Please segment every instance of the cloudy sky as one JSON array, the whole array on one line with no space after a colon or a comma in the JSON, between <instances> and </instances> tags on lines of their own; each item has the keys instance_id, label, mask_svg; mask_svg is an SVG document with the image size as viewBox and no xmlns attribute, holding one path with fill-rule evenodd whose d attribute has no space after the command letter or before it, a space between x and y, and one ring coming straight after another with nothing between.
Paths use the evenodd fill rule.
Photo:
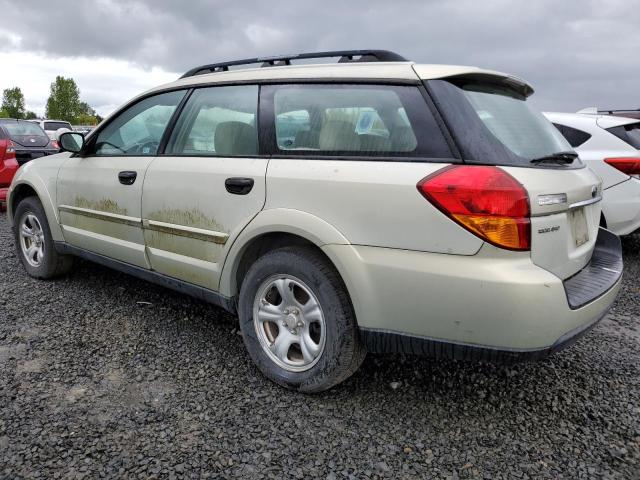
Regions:
<instances>
[{"instance_id":1,"label":"cloudy sky","mask_svg":"<svg viewBox=\"0 0 640 480\"><path fill-rule=\"evenodd\" d=\"M43 115L50 84L56 75L71 76L78 82L82 97L103 116L134 95L154 85L173 80L194 65L239 58L317 50L379 48L394 50L417 62L473 65L509 72L529 80L536 88L535 105L544 110L575 111L583 107L640 108L640 7L632 0L354 0L348 1L168 0L105 0L85 1L63 0L0 0L0 89L20 85L25 95L28 108Z\"/></svg>"}]
</instances>

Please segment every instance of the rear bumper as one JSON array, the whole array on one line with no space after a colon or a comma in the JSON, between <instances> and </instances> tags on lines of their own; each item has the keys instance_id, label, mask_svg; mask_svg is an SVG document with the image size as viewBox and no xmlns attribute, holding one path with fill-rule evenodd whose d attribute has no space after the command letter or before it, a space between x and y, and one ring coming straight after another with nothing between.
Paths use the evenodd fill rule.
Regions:
<instances>
[{"instance_id":1,"label":"rear bumper","mask_svg":"<svg viewBox=\"0 0 640 480\"><path fill-rule=\"evenodd\" d=\"M369 352L382 353L397 353L421 355L437 358L505 364L536 361L541 360L573 344L582 336L593 328L606 315L606 311L590 323L580 326L564 335L549 347L537 349L511 349L507 347L494 347L460 343L392 332L360 328L360 337Z\"/></svg>"},{"instance_id":2,"label":"rear bumper","mask_svg":"<svg viewBox=\"0 0 640 480\"><path fill-rule=\"evenodd\" d=\"M579 274L564 282L553 274L533 264L528 253L506 252L486 244L477 255L469 256L435 254L371 247L330 245L323 248L342 274L352 299L363 341L370 351L415 353L456 358L507 362L539 359L566 347L591 328L606 314L617 295L621 280L622 255L618 238L601 229L593 258L598 260L603 252L612 255L621 268L613 277L599 278L599 288L593 287L589 299L583 291L580 304L572 308L569 298L578 298L565 287ZM580 281L597 276L597 265L590 263Z\"/></svg>"},{"instance_id":3,"label":"rear bumper","mask_svg":"<svg viewBox=\"0 0 640 480\"><path fill-rule=\"evenodd\" d=\"M46 156L51 155L58 153L58 150L50 149L41 149L36 148L32 149L16 149L16 159L19 165L22 165L32 160Z\"/></svg>"}]
</instances>

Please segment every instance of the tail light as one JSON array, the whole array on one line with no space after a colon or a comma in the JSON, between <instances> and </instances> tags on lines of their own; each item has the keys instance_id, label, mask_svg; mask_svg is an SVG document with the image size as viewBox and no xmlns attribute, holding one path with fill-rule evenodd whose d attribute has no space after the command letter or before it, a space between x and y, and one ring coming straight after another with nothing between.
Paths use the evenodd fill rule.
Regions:
<instances>
[{"instance_id":1,"label":"tail light","mask_svg":"<svg viewBox=\"0 0 640 480\"><path fill-rule=\"evenodd\" d=\"M6 140L6 146L4 150L4 154L0 157L0 161L3 162L7 160L14 159L16 158L15 152L16 152L15 148L15 144L10 140Z\"/></svg>"},{"instance_id":2,"label":"tail light","mask_svg":"<svg viewBox=\"0 0 640 480\"><path fill-rule=\"evenodd\" d=\"M53 149L59 150L60 148L59 144L57 140L51 140L51 145Z\"/></svg>"},{"instance_id":3,"label":"tail light","mask_svg":"<svg viewBox=\"0 0 640 480\"><path fill-rule=\"evenodd\" d=\"M505 249L523 251L530 250L531 239L530 212L528 193L523 186L504 170L491 166L449 166L430 175L419 182L417 186L420 193L439 210L466 229L489 243Z\"/></svg>"},{"instance_id":4,"label":"tail light","mask_svg":"<svg viewBox=\"0 0 640 480\"><path fill-rule=\"evenodd\" d=\"M605 162L615 168L624 173L628 175L640 175L640 158L630 157L618 157L614 158L608 158L604 159Z\"/></svg>"}]
</instances>

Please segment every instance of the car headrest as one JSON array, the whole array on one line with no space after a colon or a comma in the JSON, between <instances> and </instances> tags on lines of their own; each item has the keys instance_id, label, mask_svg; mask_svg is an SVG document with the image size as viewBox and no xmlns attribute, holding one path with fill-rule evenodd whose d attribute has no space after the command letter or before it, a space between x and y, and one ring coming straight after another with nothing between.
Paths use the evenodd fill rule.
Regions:
<instances>
[{"instance_id":1,"label":"car headrest","mask_svg":"<svg viewBox=\"0 0 640 480\"><path fill-rule=\"evenodd\" d=\"M349 151L360 150L360 140L355 130L355 126L349 122L336 120L334 121L328 121L321 129L319 140L319 146L320 150L333 151Z\"/></svg>"},{"instance_id":2,"label":"car headrest","mask_svg":"<svg viewBox=\"0 0 640 480\"><path fill-rule=\"evenodd\" d=\"M257 136L256 127L242 122L234 121L228 121L217 124L214 136L214 142L216 154L221 155L254 155L258 153Z\"/></svg>"}]
</instances>

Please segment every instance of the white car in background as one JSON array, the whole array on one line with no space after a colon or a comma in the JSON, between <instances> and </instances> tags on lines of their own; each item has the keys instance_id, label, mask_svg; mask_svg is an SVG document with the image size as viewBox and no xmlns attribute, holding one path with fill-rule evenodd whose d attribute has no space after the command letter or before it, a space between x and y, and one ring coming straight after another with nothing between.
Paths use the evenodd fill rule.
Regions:
<instances>
[{"instance_id":1,"label":"white car in background","mask_svg":"<svg viewBox=\"0 0 640 480\"><path fill-rule=\"evenodd\" d=\"M545 113L546 117L554 124L584 161L603 181L603 199L601 225L619 235L625 235L633 233L640 233L640 123L638 119L598 114L596 109L589 109L574 113Z\"/></svg>"},{"instance_id":2,"label":"white car in background","mask_svg":"<svg viewBox=\"0 0 640 480\"><path fill-rule=\"evenodd\" d=\"M60 134L69 131L73 131L73 127L69 122L61 120L53 120L45 119L43 120L37 120L33 122L36 123L47 133L48 137L52 140L58 140ZM64 131L58 131L62 129Z\"/></svg>"}]
</instances>

